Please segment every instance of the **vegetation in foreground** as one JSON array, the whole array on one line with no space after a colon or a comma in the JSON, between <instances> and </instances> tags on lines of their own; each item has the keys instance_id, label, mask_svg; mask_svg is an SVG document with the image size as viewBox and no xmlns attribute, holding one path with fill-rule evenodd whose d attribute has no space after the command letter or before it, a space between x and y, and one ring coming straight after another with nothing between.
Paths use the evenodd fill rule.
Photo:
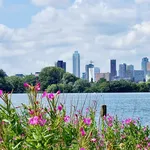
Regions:
<instances>
[{"instance_id":1,"label":"vegetation in foreground","mask_svg":"<svg viewBox=\"0 0 150 150\"><path fill-rule=\"evenodd\" d=\"M145 83L145 82L140 83L136 83L129 81L122 80L118 81L113 81L109 82L104 79L100 79L97 83L93 82L94 83L90 83L86 80L80 79L69 73L65 73L63 69L55 67L45 67L47 68L43 68L39 75L39 77L35 77L34 75L28 75L23 77L11 76L10 77L6 76L6 73L2 70L0 70L0 87L3 91L10 92L13 90L13 93L24 93L26 90L22 84L26 82L32 85L34 85L38 82L42 83L41 84L41 91L43 91L47 90L48 92L52 92L56 93L59 89L62 93L87 93L98 92L96 93L105 92L149 92L150 90L150 82Z\"/></svg>"},{"instance_id":2,"label":"vegetation in foreground","mask_svg":"<svg viewBox=\"0 0 150 150\"><path fill-rule=\"evenodd\" d=\"M130 118L120 122L117 118L110 115L104 116L100 126L96 123L95 116L96 109L95 104L91 107L87 108L85 114L83 109L78 112L75 106L73 106L71 114L67 114L64 105L60 103L59 98L59 90L56 94L44 92L42 95L37 94L40 89L40 85L39 83L34 86L32 86L25 82L24 86L26 87L29 100L29 106L22 104L22 106L14 107L11 101L11 94L5 93L0 89L0 97L3 102L0 106L0 149L3 150L63 150L125 150L150 150L150 141L149 137L150 133L149 126L145 127L141 125L139 120L134 120ZM42 103L42 98L44 101L46 97L48 106L44 107Z\"/></svg>"}]
</instances>

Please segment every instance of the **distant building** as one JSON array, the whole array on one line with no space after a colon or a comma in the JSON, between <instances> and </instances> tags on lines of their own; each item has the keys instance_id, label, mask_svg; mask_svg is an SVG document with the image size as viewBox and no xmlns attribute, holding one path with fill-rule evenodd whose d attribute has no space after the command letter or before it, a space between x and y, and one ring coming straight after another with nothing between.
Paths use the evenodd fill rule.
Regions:
<instances>
[{"instance_id":1,"label":"distant building","mask_svg":"<svg viewBox=\"0 0 150 150\"><path fill-rule=\"evenodd\" d=\"M15 76L23 78L25 76L22 74L16 74Z\"/></svg>"},{"instance_id":2,"label":"distant building","mask_svg":"<svg viewBox=\"0 0 150 150\"><path fill-rule=\"evenodd\" d=\"M142 58L141 66L141 70L145 71L144 72L144 77L146 77L147 71L147 64L149 61L147 57L143 57L145 58Z\"/></svg>"},{"instance_id":3,"label":"distant building","mask_svg":"<svg viewBox=\"0 0 150 150\"><path fill-rule=\"evenodd\" d=\"M35 72L35 76L38 77L40 73L41 72Z\"/></svg>"},{"instance_id":4,"label":"distant building","mask_svg":"<svg viewBox=\"0 0 150 150\"><path fill-rule=\"evenodd\" d=\"M114 77L117 76L116 65L116 60L112 59L114 60L110 60L110 71L111 79L112 81Z\"/></svg>"},{"instance_id":5,"label":"distant building","mask_svg":"<svg viewBox=\"0 0 150 150\"><path fill-rule=\"evenodd\" d=\"M94 64L93 66L92 62L91 60L90 64L86 65L85 67L86 75L86 79L90 82L94 82L95 81L94 77L95 79L94 70Z\"/></svg>"},{"instance_id":6,"label":"distant building","mask_svg":"<svg viewBox=\"0 0 150 150\"><path fill-rule=\"evenodd\" d=\"M144 70L134 70L134 82L138 82L137 83L145 80Z\"/></svg>"},{"instance_id":7,"label":"distant building","mask_svg":"<svg viewBox=\"0 0 150 150\"><path fill-rule=\"evenodd\" d=\"M132 79L130 80L132 81L133 80L134 68L134 66L132 65L127 65L126 70L126 78Z\"/></svg>"},{"instance_id":8,"label":"distant building","mask_svg":"<svg viewBox=\"0 0 150 150\"><path fill-rule=\"evenodd\" d=\"M84 71L82 74L82 79L85 80L86 80L86 73Z\"/></svg>"},{"instance_id":9,"label":"distant building","mask_svg":"<svg viewBox=\"0 0 150 150\"><path fill-rule=\"evenodd\" d=\"M80 78L80 54L77 52L79 51L75 51L73 55L73 73L75 76Z\"/></svg>"},{"instance_id":10,"label":"distant building","mask_svg":"<svg viewBox=\"0 0 150 150\"><path fill-rule=\"evenodd\" d=\"M122 64L120 64L119 67L119 77L122 79L126 78L126 64L124 63Z\"/></svg>"},{"instance_id":11,"label":"distant building","mask_svg":"<svg viewBox=\"0 0 150 150\"><path fill-rule=\"evenodd\" d=\"M150 71L150 62L147 62L147 72Z\"/></svg>"},{"instance_id":12,"label":"distant building","mask_svg":"<svg viewBox=\"0 0 150 150\"><path fill-rule=\"evenodd\" d=\"M106 81L110 81L110 73L97 73L96 76L95 80L96 82L100 80L102 78L106 79Z\"/></svg>"},{"instance_id":13,"label":"distant building","mask_svg":"<svg viewBox=\"0 0 150 150\"><path fill-rule=\"evenodd\" d=\"M100 68L98 67L94 67L94 75L96 80L96 75L100 73Z\"/></svg>"},{"instance_id":14,"label":"distant building","mask_svg":"<svg viewBox=\"0 0 150 150\"><path fill-rule=\"evenodd\" d=\"M66 62L61 61L63 60L58 60L56 64L56 67L60 67L60 68L64 69L65 73L66 71Z\"/></svg>"}]
</instances>

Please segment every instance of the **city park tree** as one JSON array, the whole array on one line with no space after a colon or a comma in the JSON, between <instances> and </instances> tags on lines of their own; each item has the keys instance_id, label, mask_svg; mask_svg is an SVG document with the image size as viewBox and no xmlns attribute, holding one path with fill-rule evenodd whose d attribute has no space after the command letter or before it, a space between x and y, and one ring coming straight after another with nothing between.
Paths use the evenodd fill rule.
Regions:
<instances>
[{"instance_id":1,"label":"city park tree","mask_svg":"<svg viewBox=\"0 0 150 150\"><path fill-rule=\"evenodd\" d=\"M58 67L47 67L43 68L39 75L39 80L41 84L41 90L45 91L43 90L47 89L48 86L53 84L57 84L61 83L62 78L65 72L64 71L64 70Z\"/></svg>"}]
</instances>

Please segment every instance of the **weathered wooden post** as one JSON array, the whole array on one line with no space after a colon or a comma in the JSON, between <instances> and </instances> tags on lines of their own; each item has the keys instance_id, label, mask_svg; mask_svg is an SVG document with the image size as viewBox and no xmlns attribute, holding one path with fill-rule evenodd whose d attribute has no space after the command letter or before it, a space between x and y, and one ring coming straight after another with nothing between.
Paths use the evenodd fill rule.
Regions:
<instances>
[{"instance_id":1,"label":"weathered wooden post","mask_svg":"<svg viewBox=\"0 0 150 150\"><path fill-rule=\"evenodd\" d=\"M101 108L101 110L100 113L102 119L105 115L106 117L107 111L107 106L106 105L102 105Z\"/></svg>"}]
</instances>

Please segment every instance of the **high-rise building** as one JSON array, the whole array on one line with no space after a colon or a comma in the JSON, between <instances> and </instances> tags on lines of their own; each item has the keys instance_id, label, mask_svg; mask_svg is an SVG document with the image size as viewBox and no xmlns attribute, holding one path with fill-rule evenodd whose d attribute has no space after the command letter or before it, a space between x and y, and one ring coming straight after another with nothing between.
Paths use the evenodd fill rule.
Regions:
<instances>
[{"instance_id":1,"label":"high-rise building","mask_svg":"<svg viewBox=\"0 0 150 150\"><path fill-rule=\"evenodd\" d=\"M111 79L112 81L114 77L117 76L116 65L116 60L112 59L114 60L110 60L110 71Z\"/></svg>"},{"instance_id":2,"label":"high-rise building","mask_svg":"<svg viewBox=\"0 0 150 150\"><path fill-rule=\"evenodd\" d=\"M86 80L86 73L84 71L82 74L82 79L85 80Z\"/></svg>"},{"instance_id":3,"label":"high-rise building","mask_svg":"<svg viewBox=\"0 0 150 150\"><path fill-rule=\"evenodd\" d=\"M73 73L75 76L80 78L80 54L77 52L79 51L75 51L73 55Z\"/></svg>"},{"instance_id":4,"label":"high-rise building","mask_svg":"<svg viewBox=\"0 0 150 150\"><path fill-rule=\"evenodd\" d=\"M141 68L144 72L144 77L146 77L147 71L147 64L149 61L147 57L144 57L143 59L142 57Z\"/></svg>"},{"instance_id":5,"label":"high-rise building","mask_svg":"<svg viewBox=\"0 0 150 150\"><path fill-rule=\"evenodd\" d=\"M100 73L100 68L98 67L94 67L94 75L96 80L96 75Z\"/></svg>"},{"instance_id":6,"label":"high-rise building","mask_svg":"<svg viewBox=\"0 0 150 150\"><path fill-rule=\"evenodd\" d=\"M60 68L64 69L65 73L66 71L66 62L61 61L63 60L58 60L56 64L56 67L60 67Z\"/></svg>"},{"instance_id":7,"label":"high-rise building","mask_svg":"<svg viewBox=\"0 0 150 150\"><path fill-rule=\"evenodd\" d=\"M126 78L126 64L124 63L122 64L120 64L119 67L119 77L122 78Z\"/></svg>"},{"instance_id":8,"label":"high-rise building","mask_svg":"<svg viewBox=\"0 0 150 150\"><path fill-rule=\"evenodd\" d=\"M94 82L95 80L94 70L94 66L91 60L90 64L86 65L85 67L86 75L86 79L90 82Z\"/></svg>"},{"instance_id":9,"label":"high-rise building","mask_svg":"<svg viewBox=\"0 0 150 150\"><path fill-rule=\"evenodd\" d=\"M127 65L126 70L126 78L133 80L134 66L132 65Z\"/></svg>"},{"instance_id":10,"label":"high-rise building","mask_svg":"<svg viewBox=\"0 0 150 150\"><path fill-rule=\"evenodd\" d=\"M142 70L134 70L134 82L140 82L145 80L144 71Z\"/></svg>"}]
</instances>

